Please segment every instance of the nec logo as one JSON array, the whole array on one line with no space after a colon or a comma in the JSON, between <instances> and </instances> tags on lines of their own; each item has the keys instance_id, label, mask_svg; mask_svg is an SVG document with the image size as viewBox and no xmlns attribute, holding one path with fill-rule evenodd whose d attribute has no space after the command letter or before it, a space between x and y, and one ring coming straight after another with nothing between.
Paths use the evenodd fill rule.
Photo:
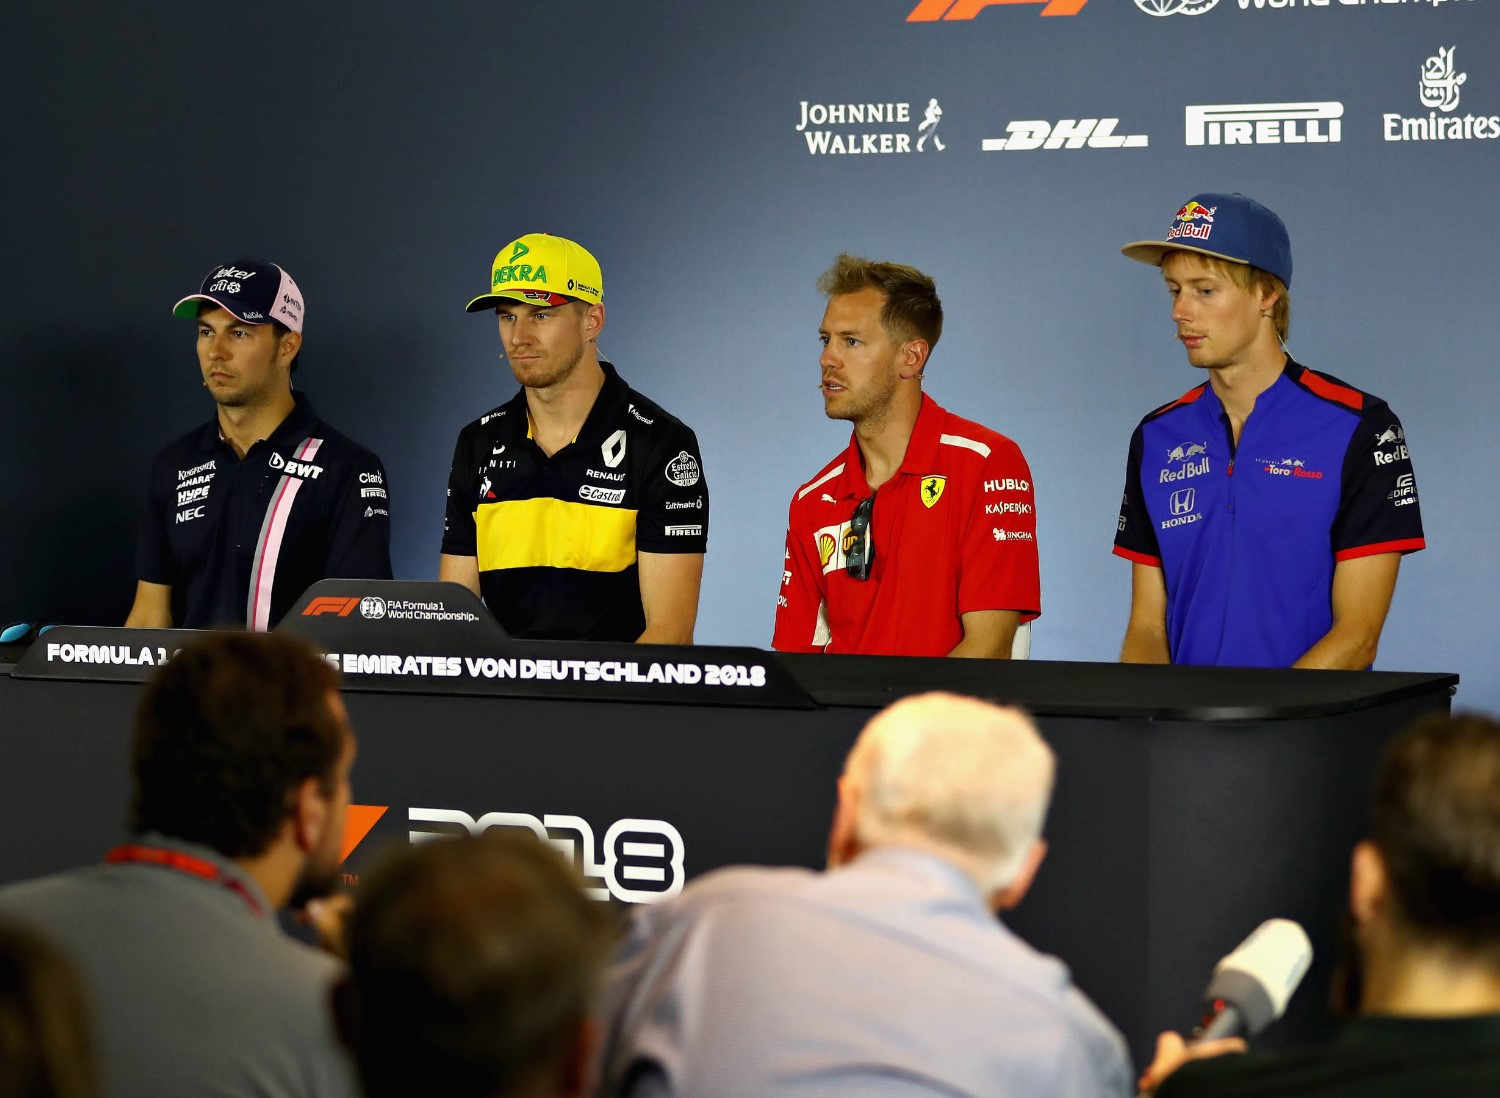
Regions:
<instances>
[{"instance_id":1,"label":"nec logo","mask_svg":"<svg viewBox=\"0 0 1500 1098\"><path fill-rule=\"evenodd\" d=\"M609 826L602 844L603 862L595 861L596 843L592 826L579 816L547 814L539 818L527 813L489 812L475 819L462 810L410 808L407 817L412 825L445 825L439 830L409 830L408 837L413 844L457 833L456 826L478 836L495 827L525 828L575 862L586 879L603 883L604 887L586 888L587 895L602 901L612 897L628 903L655 903L679 894L685 881L683 839L676 828L664 820L622 819ZM638 888L624 882L649 883L657 887Z\"/></svg>"},{"instance_id":2,"label":"nec logo","mask_svg":"<svg viewBox=\"0 0 1500 1098\"><path fill-rule=\"evenodd\" d=\"M313 599L302 612L302 616L320 616L328 614L334 614L340 617L348 617L361 602L359 597L346 598L342 597L321 596Z\"/></svg>"},{"instance_id":3,"label":"nec logo","mask_svg":"<svg viewBox=\"0 0 1500 1098\"><path fill-rule=\"evenodd\" d=\"M943 20L954 21L972 20L983 9L992 5L1009 4L1042 4L1041 16L1075 16L1086 4L1088 0L921 0L905 19L909 22L919 22Z\"/></svg>"},{"instance_id":4,"label":"nec logo","mask_svg":"<svg viewBox=\"0 0 1500 1098\"><path fill-rule=\"evenodd\" d=\"M1193 511L1195 503L1195 488L1188 488L1175 491L1170 496L1170 507L1172 515L1183 515Z\"/></svg>"}]
</instances>

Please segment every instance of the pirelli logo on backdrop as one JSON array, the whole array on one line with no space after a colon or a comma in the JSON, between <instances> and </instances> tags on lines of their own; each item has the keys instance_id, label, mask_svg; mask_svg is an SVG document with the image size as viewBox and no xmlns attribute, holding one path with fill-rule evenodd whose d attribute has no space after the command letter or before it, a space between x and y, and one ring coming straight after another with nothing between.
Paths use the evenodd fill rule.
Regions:
<instances>
[{"instance_id":1,"label":"pirelli logo on backdrop","mask_svg":"<svg viewBox=\"0 0 1500 1098\"><path fill-rule=\"evenodd\" d=\"M920 0L906 18L906 22L957 21L973 20L984 8L997 5L1029 4L1042 7L1039 14L1043 16L1072 16L1079 13L1089 0Z\"/></svg>"}]
</instances>

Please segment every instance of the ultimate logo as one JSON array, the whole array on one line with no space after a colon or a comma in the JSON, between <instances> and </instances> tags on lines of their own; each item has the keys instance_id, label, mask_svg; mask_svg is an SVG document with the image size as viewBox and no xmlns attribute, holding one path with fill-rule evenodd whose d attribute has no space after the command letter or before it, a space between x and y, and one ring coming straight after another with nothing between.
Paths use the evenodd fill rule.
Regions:
<instances>
[{"instance_id":1,"label":"ultimate logo","mask_svg":"<svg viewBox=\"0 0 1500 1098\"><path fill-rule=\"evenodd\" d=\"M517 241L507 265L494 268L492 283L492 288L508 282L545 282L547 277L545 265L518 264L517 260L528 254L530 250L523 242Z\"/></svg>"}]
</instances>

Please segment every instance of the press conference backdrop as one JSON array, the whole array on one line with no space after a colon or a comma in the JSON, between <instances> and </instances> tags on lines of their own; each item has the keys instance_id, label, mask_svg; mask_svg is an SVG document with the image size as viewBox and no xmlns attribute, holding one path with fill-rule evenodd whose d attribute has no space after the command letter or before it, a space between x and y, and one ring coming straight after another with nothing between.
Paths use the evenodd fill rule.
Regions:
<instances>
[{"instance_id":1,"label":"press conference backdrop","mask_svg":"<svg viewBox=\"0 0 1500 1098\"><path fill-rule=\"evenodd\" d=\"M0 618L117 623L130 605L134 527L149 453L208 417L187 325L168 310L214 264L247 252L283 263L307 294L306 341L298 381L335 425L377 450L388 464L397 576L435 576L448 466L458 428L514 392L491 317L463 313L501 243L530 230L580 239L601 259L609 318L601 345L625 378L697 429L713 496L699 640L722 644L769 643L789 495L847 442L847 426L825 420L818 392L818 277L840 250L912 263L935 276L948 316L926 386L942 404L1015 437L1035 473L1044 597L1033 650L1037 658L1113 660L1128 609L1129 565L1110 555L1127 443L1138 417L1201 381L1175 342L1158 273L1118 255L1122 242L1157 235L1193 192L1242 190L1281 212L1290 228L1296 265L1291 350L1302 361L1385 397L1404 420L1431 549L1406 560L1378 664L1384 668L1460 671L1466 704L1498 708L1495 457L1500 396L1496 188L1500 131L1500 13L1493 0L810 0L745 3L610 2L187 5L10 5L3 19L11 84L0 396Z\"/></svg>"}]
</instances>

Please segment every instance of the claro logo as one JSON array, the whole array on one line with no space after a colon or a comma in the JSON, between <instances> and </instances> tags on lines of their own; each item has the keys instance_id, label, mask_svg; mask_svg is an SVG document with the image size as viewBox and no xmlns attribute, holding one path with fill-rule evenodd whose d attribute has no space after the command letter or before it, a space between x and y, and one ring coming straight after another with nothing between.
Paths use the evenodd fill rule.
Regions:
<instances>
[{"instance_id":1,"label":"claro logo","mask_svg":"<svg viewBox=\"0 0 1500 1098\"><path fill-rule=\"evenodd\" d=\"M602 886L585 889L592 898L605 901L611 897L630 903L656 903L678 894L685 883L683 839L677 829L667 821L646 819L621 819L609 826L601 846L596 845L593 827L579 816L546 814L540 817L526 813L490 812L476 818L461 810L412 807L408 811L410 842L417 843L461 833L460 828L478 836L495 827L525 828L573 860L588 882L602 882Z\"/></svg>"},{"instance_id":2,"label":"claro logo","mask_svg":"<svg viewBox=\"0 0 1500 1098\"><path fill-rule=\"evenodd\" d=\"M905 19L909 22L922 22L943 20L952 21L972 20L983 9L993 5L1012 4L1039 4L1043 7L1039 14L1043 16L1072 16L1078 14L1088 0L921 0Z\"/></svg>"}]
</instances>

